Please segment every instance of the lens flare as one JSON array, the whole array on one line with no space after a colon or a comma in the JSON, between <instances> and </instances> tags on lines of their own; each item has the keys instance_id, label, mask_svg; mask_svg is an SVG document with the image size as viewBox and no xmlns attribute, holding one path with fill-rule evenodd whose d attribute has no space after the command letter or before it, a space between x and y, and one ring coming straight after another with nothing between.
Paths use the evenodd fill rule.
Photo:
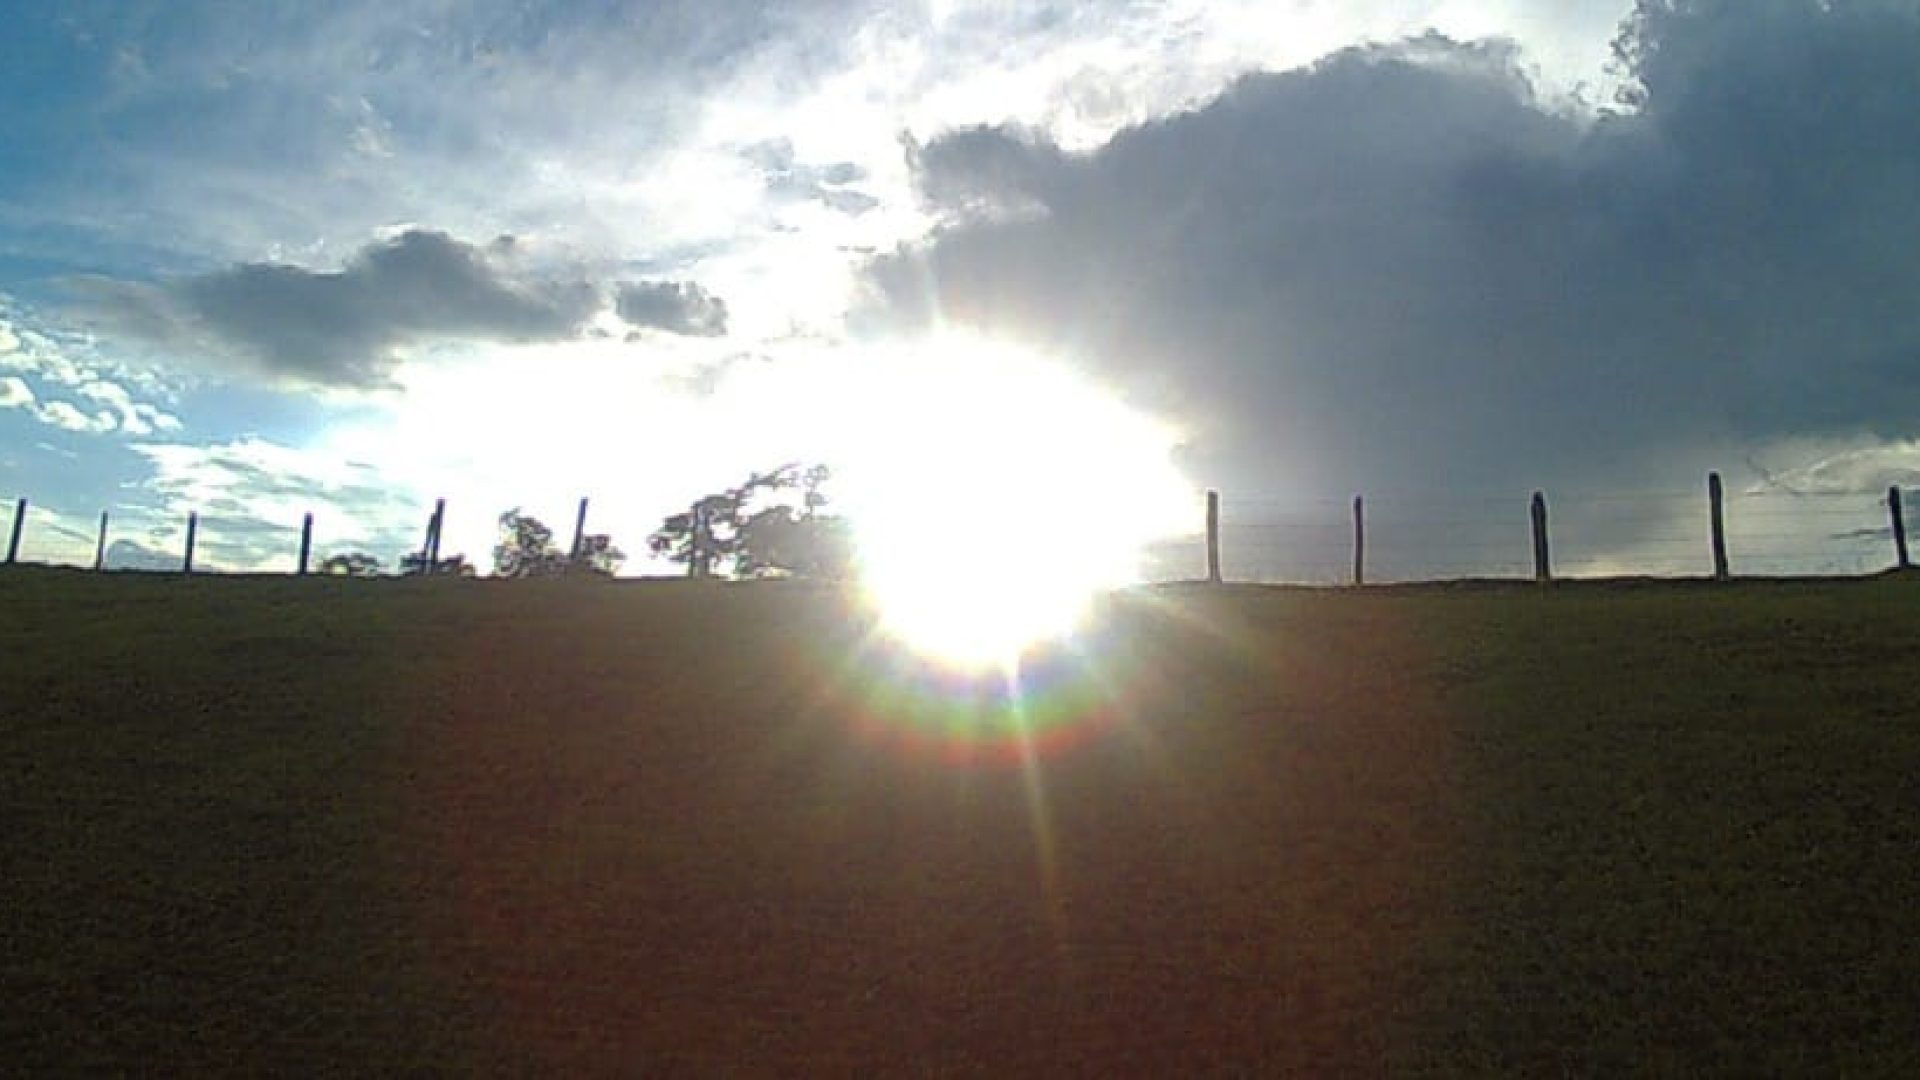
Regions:
<instances>
[{"instance_id":1,"label":"lens flare","mask_svg":"<svg viewBox=\"0 0 1920 1080\"><path fill-rule=\"evenodd\" d=\"M974 338L946 337L925 345L897 364L875 373L862 395L876 407L870 421L877 440L841 470L862 582L886 633L925 653L962 668L1008 667L1024 649L1073 634L1096 593L1136 581L1144 546L1189 526L1193 496L1170 463L1176 435L1067 366L1006 344Z\"/></svg>"},{"instance_id":2,"label":"lens flare","mask_svg":"<svg viewBox=\"0 0 1920 1080\"><path fill-rule=\"evenodd\" d=\"M959 767L1029 768L1094 740L1115 729L1128 702L1131 662L1103 650L1033 645L1003 667L968 669L917 644L908 645L881 634L868 639L862 647L822 656L824 669L835 672L824 690L822 704L844 718L855 735L867 743L881 745L905 757ZM1089 628L1100 620L1090 615Z\"/></svg>"}]
</instances>

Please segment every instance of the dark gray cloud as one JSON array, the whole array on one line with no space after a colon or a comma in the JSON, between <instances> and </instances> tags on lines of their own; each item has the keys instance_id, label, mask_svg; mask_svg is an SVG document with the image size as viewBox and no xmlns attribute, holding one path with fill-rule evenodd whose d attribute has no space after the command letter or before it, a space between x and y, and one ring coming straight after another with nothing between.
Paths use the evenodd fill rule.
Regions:
<instances>
[{"instance_id":1,"label":"dark gray cloud","mask_svg":"<svg viewBox=\"0 0 1920 1080\"><path fill-rule=\"evenodd\" d=\"M920 326L940 319L1068 349L1141 398L1184 415L1193 433L1195 477L1257 490L1283 483L1332 491L1574 482L1598 474L1691 468L1676 459L1701 446L1759 446L1785 437L1895 437L1920 420L1920 4L1890 0L1702 0L1644 6L1625 29L1620 52L1637 85L1629 106L1597 120L1566 115L1536 98L1510 46L1429 39L1346 51L1303 71L1247 77L1200 110L1125 132L1085 157L1018 130L978 129L940 138L914 155L922 195L949 220L929 243L883 256L871 266L879 322Z\"/></svg>"},{"instance_id":2,"label":"dark gray cloud","mask_svg":"<svg viewBox=\"0 0 1920 1080\"><path fill-rule=\"evenodd\" d=\"M387 384L399 346L441 340L472 340L522 343L576 337L605 300L588 281L540 281L515 273L516 245L506 238L483 248L435 231L413 230L365 247L338 271L319 271L277 263L248 263L203 275L151 285L106 281L92 282L97 309L108 328L176 350L209 349L276 381L325 386L375 387Z\"/></svg>"},{"instance_id":3,"label":"dark gray cloud","mask_svg":"<svg viewBox=\"0 0 1920 1080\"><path fill-rule=\"evenodd\" d=\"M615 309L620 317L634 326L690 336L722 336L727 332L728 311L725 301L692 282L635 282L621 285L616 292Z\"/></svg>"}]
</instances>

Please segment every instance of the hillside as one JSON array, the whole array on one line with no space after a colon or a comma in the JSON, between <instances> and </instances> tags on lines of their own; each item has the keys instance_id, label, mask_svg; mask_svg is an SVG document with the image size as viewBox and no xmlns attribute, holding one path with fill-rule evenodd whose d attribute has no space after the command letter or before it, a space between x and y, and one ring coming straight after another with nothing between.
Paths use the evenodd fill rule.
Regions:
<instances>
[{"instance_id":1,"label":"hillside","mask_svg":"<svg viewBox=\"0 0 1920 1080\"><path fill-rule=\"evenodd\" d=\"M1187 1073L1208 1068L1310 1073L1904 1073L1920 1072L1920 913L1919 586L1908 580L1784 584L1414 588L1363 592L1171 588L1115 598L1087 663L1052 657L1032 676L1022 717L991 683L936 679L871 646L834 596L796 586L295 580L115 575L9 568L0 577L0 875L7 913L0 945L0 1044L23 1073L101 1069L174 1072L338 1071Z\"/></svg>"}]
</instances>

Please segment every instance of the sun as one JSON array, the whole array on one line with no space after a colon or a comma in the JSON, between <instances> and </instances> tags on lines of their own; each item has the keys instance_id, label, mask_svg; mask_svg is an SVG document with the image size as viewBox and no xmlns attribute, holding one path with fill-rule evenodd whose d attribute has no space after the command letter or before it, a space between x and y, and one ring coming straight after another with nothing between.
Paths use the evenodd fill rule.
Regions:
<instances>
[{"instance_id":1,"label":"sun","mask_svg":"<svg viewBox=\"0 0 1920 1080\"><path fill-rule=\"evenodd\" d=\"M1152 540L1192 530L1194 496L1170 462L1178 436L1170 426L1131 407L1072 367L1022 348L981 338L944 336L865 374L858 394L867 438L836 475L854 531L855 553L863 589L887 635L950 664L971 667L1011 664L1024 649L1072 634L1098 593L1139 580L1143 550Z\"/></svg>"}]
</instances>

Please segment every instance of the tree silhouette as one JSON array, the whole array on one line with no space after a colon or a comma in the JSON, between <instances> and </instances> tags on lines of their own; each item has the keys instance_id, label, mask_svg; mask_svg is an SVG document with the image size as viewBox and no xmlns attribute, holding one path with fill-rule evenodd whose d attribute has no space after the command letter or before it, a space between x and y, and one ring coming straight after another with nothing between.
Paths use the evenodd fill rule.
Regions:
<instances>
[{"instance_id":1,"label":"tree silhouette","mask_svg":"<svg viewBox=\"0 0 1920 1080\"><path fill-rule=\"evenodd\" d=\"M738 578L788 575L837 579L845 576L851 563L851 546L844 520L821 512L829 500L822 489L831 475L827 467L789 464L764 473L752 474L744 484L699 499L685 512L668 517L648 539L651 551L688 567L689 577L706 578L720 570Z\"/></svg>"},{"instance_id":2,"label":"tree silhouette","mask_svg":"<svg viewBox=\"0 0 1920 1080\"><path fill-rule=\"evenodd\" d=\"M320 563L318 570L323 575L361 578L374 577L380 574L380 560L372 555L357 551L333 554Z\"/></svg>"},{"instance_id":3,"label":"tree silhouette","mask_svg":"<svg viewBox=\"0 0 1920 1080\"><path fill-rule=\"evenodd\" d=\"M537 519L514 508L502 514L499 519L502 538L494 550L495 576L511 578L561 577L576 573L611 577L626 557L604 533L582 536L578 553L570 555L557 549L552 542L552 530Z\"/></svg>"},{"instance_id":4,"label":"tree silhouette","mask_svg":"<svg viewBox=\"0 0 1920 1080\"><path fill-rule=\"evenodd\" d=\"M429 568L427 554L420 552L411 552L402 557L399 570L402 576L451 576L467 578L475 577L475 569L462 554L437 560Z\"/></svg>"},{"instance_id":5,"label":"tree silhouette","mask_svg":"<svg viewBox=\"0 0 1920 1080\"><path fill-rule=\"evenodd\" d=\"M568 571L576 573L589 573L611 577L625 560L625 554L613 546L609 534L588 534L581 537L580 548L568 559Z\"/></svg>"}]
</instances>

